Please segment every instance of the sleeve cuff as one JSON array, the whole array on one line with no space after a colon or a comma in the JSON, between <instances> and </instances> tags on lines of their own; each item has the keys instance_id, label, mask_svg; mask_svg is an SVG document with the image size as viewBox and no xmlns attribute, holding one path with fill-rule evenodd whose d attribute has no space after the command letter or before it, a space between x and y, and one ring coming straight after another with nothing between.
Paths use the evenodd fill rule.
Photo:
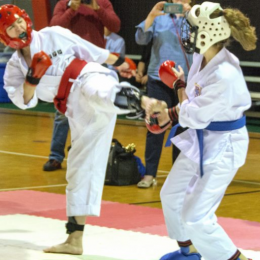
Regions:
<instances>
[{"instance_id":1,"label":"sleeve cuff","mask_svg":"<svg viewBox=\"0 0 260 260\"><path fill-rule=\"evenodd\" d=\"M143 33L150 32L154 31L153 30L153 28L151 25L145 32L145 19L144 21L140 23L140 24L136 26L136 28L141 29Z\"/></svg>"},{"instance_id":2,"label":"sleeve cuff","mask_svg":"<svg viewBox=\"0 0 260 260\"><path fill-rule=\"evenodd\" d=\"M33 97L28 103L29 104L24 105L27 107L25 108L30 108L35 107L38 103L38 99L36 94L36 90Z\"/></svg>"}]
</instances>

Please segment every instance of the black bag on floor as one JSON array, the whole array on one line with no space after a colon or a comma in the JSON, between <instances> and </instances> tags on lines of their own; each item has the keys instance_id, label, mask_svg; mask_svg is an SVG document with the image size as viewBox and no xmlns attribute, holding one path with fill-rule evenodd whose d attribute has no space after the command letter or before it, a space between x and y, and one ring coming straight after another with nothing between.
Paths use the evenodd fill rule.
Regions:
<instances>
[{"instance_id":1,"label":"black bag on floor","mask_svg":"<svg viewBox=\"0 0 260 260\"><path fill-rule=\"evenodd\" d=\"M134 145L128 145L127 147L123 147L119 141L113 138L108 161L106 174L105 181L105 185L124 186L129 185L136 184L141 180L141 176L138 170L138 167L136 159L134 155L135 151L136 151Z\"/></svg>"}]
</instances>

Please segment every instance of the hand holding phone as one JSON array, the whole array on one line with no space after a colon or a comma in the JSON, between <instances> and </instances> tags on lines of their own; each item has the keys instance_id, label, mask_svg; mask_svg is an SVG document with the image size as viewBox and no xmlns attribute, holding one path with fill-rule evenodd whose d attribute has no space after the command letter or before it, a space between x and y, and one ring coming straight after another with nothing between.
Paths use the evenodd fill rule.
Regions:
<instances>
[{"instance_id":1,"label":"hand holding phone","mask_svg":"<svg viewBox=\"0 0 260 260\"><path fill-rule=\"evenodd\" d=\"M75 11L77 11L80 6L81 2L81 0L70 0L67 5L69 7Z\"/></svg>"},{"instance_id":2,"label":"hand holding phone","mask_svg":"<svg viewBox=\"0 0 260 260\"><path fill-rule=\"evenodd\" d=\"M164 13L180 14L184 13L183 12L183 6L182 4L170 3L165 3L164 6Z\"/></svg>"}]
</instances>

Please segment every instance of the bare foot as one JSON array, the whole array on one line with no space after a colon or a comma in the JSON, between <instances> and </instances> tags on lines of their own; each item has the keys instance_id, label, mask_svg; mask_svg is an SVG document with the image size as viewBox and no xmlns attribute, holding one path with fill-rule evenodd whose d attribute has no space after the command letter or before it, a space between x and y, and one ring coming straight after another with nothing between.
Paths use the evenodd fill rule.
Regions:
<instances>
[{"instance_id":1,"label":"bare foot","mask_svg":"<svg viewBox=\"0 0 260 260\"><path fill-rule=\"evenodd\" d=\"M67 254L78 255L82 255L83 251L83 249L77 247L65 242L65 243L48 248L43 251L46 253L54 253Z\"/></svg>"},{"instance_id":2,"label":"bare foot","mask_svg":"<svg viewBox=\"0 0 260 260\"><path fill-rule=\"evenodd\" d=\"M78 233L79 231L74 232L74 233L70 234L66 242L63 243L58 245L53 246L44 250L45 253L53 253L68 254L77 255L81 255L83 254L82 237L83 236L76 236L75 238L75 233ZM82 231L81 233L83 233Z\"/></svg>"}]
</instances>

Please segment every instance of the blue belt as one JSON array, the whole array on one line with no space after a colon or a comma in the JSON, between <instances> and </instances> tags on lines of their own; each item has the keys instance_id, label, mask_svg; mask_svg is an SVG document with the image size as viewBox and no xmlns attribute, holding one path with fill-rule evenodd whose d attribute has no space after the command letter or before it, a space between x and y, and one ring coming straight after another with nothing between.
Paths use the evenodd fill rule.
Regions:
<instances>
[{"instance_id":1,"label":"blue belt","mask_svg":"<svg viewBox=\"0 0 260 260\"><path fill-rule=\"evenodd\" d=\"M246 118L244 115L243 117L237 120L232 121L212 122L205 128L206 130L215 131L228 131L235 130L241 128L246 125ZM200 169L201 177L202 177L204 173L203 170L203 129L198 129L196 131L199 143L200 157ZM171 141L170 139L174 136L177 129L180 125L181 124L176 124L171 130L168 136L165 146L167 147L171 145Z\"/></svg>"}]
</instances>

